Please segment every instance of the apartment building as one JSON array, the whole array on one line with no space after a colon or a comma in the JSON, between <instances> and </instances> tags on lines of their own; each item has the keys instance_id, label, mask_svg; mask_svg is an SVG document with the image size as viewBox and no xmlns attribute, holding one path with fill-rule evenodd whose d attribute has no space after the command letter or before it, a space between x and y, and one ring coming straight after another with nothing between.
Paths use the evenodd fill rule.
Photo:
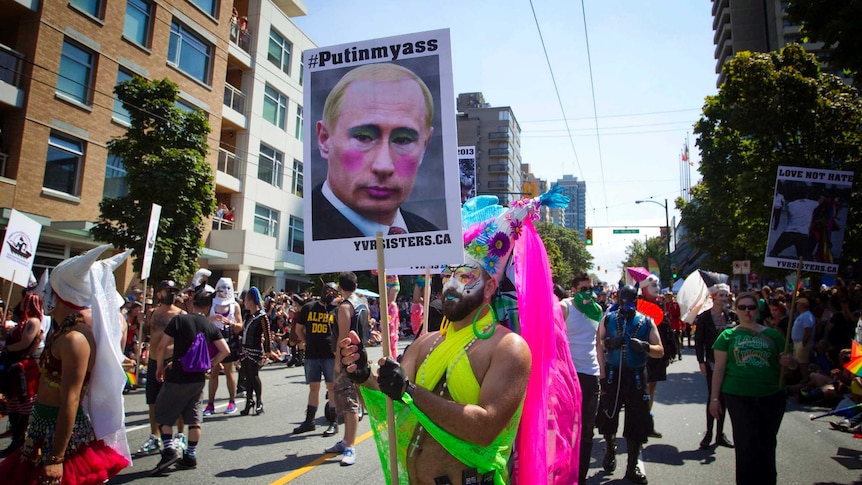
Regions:
<instances>
[{"instance_id":1,"label":"apartment building","mask_svg":"<svg viewBox=\"0 0 862 485\"><path fill-rule=\"evenodd\" d=\"M562 178L557 180L556 184L562 187L563 191L570 199L569 203L567 207L558 209L554 214L556 218L553 222L564 227L576 230L583 236L586 225L586 182L570 174L565 174Z\"/></svg>"}]
</instances>

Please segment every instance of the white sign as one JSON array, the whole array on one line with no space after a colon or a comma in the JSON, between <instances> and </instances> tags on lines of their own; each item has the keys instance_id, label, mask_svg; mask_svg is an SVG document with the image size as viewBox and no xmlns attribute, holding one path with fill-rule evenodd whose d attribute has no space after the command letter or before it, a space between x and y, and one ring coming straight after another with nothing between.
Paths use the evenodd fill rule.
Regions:
<instances>
[{"instance_id":1,"label":"white sign","mask_svg":"<svg viewBox=\"0 0 862 485\"><path fill-rule=\"evenodd\" d=\"M733 262L733 274L745 275L750 273L750 260L738 260Z\"/></svg>"},{"instance_id":2,"label":"white sign","mask_svg":"<svg viewBox=\"0 0 862 485\"><path fill-rule=\"evenodd\" d=\"M312 49L304 52L304 108L310 122L305 124L304 175L305 273L311 274L349 270L367 270L377 267L376 232L382 232L386 266L399 268L444 262L463 263L456 119L455 115L450 36L445 29Z\"/></svg>"},{"instance_id":3,"label":"white sign","mask_svg":"<svg viewBox=\"0 0 862 485\"><path fill-rule=\"evenodd\" d=\"M463 147L458 147L458 155L459 169L461 204L462 204L471 198L477 196L477 183L475 146L465 146Z\"/></svg>"},{"instance_id":4,"label":"white sign","mask_svg":"<svg viewBox=\"0 0 862 485\"><path fill-rule=\"evenodd\" d=\"M161 209L162 209L161 205L153 203L152 205L151 214L146 241L145 249L142 263L141 276L141 280L149 278L150 274L154 250L160 218Z\"/></svg>"},{"instance_id":5,"label":"white sign","mask_svg":"<svg viewBox=\"0 0 862 485\"><path fill-rule=\"evenodd\" d=\"M13 274L15 284L24 287L28 285L42 226L36 221L16 210L12 209L7 225L2 248L0 252L0 277L13 282Z\"/></svg>"},{"instance_id":6,"label":"white sign","mask_svg":"<svg viewBox=\"0 0 862 485\"><path fill-rule=\"evenodd\" d=\"M767 252L764 265L792 271L798 267L800 257L803 261L802 271L836 274L843 247L843 239L848 220L848 209L854 176L853 172L784 166L779 166L777 176L767 243Z\"/></svg>"}]
</instances>

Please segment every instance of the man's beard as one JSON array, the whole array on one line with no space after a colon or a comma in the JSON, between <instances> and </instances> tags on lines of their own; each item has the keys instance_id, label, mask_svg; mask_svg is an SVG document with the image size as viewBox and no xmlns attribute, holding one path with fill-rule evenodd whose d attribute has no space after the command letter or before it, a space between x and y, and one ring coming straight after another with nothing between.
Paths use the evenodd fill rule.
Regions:
<instances>
[{"instance_id":1,"label":"man's beard","mask_svg":"<svg viewBox=\"0 0 862 485\"><path fill-rule=\"evenodd\" d=\"M446 318L454 323L462 320L467 317L470 313L480 307L484 300L482 292L477 291L467 295L460 294L453 290L447 290L443 295L443 313ZM454 300L450 300L446 297L451 294L457 298Z\"/></svg>"}]
</instances>

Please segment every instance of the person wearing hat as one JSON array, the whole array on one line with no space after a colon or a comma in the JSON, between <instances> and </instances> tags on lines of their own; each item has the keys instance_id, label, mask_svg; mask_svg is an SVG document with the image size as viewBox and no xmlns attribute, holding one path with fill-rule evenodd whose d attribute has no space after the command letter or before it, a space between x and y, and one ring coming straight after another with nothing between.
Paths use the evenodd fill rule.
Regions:
<instances>
[{"instance_id":1,"label":"person wearing hat","mask_svg":"<svg viewBox=\"0 0 862 485\"><path fill-rule=\"evenodd\" d=\"M230 354L211 369L208 390L208 403L202 415L209 416L215 412L214 402L219 384L219 376L223 368L229 394L229 403L224 413L229 414L237 413L238 409L235 403L237 384L237 380L234 371L235 363L239 358L240 343L237 336L242 330L243 323L240 305L236 300L233 282L230 278L224 277L218 280L212 300L212 305L208 314L210 320L215 327L221 331L231 350Z\"/></svg>"},{"instance_id":2,"label":"person wearing hat","mask_svg":"<svg viewBox=\"0 0 862 485\"><path fill-rule=\"evenodd\" d=\"M62 483L101 484L118 473L131 463L125 432L122 391L127 381L122 366L120 342L122 331L118 310L122 302L117 292L113 272L129 255L128 251L100 261L99 256L111 246L104 245L63 261L52 272L44 290L43 301L45 313L51 314L57 324L40 359L41 374L35 403L23 446L7 457L0 465L0 475L5 483L55 485Z\"/></svg>"},{"instance_id":3,"label":"person wearing hat","mask_svg":"<svg viewBox=\"0 0 862 485\"><path fill-rule=\"evenodd\" d=\"M700 449L704 450L709 448L713 435L713 427L717 420L717 424L715 445L724 447L733 448L733 444L729 441L723 431L725 422L724 401L724 395L712 395L712 383L715 360L713 348L716 338L727 328L732 328L738 321L737 315L728 308L730 297L730 287L724 283L715 283L707 289L710 294L711 302L711 307L700 313L695 319L697 331L695 335L695 351L701 373L705 378L708 392L706 410L706 431L699 445ZM713 398L720 399L722 406L722 410L717 419L710 412L710 403Z\"/></svg>"},{"instance_id":4,"label":"person wearing hat","mask_svg":"<svg viewBox=\"0 0 862 485\"><path fill-rule=\"evenodd\" d=\"M311 301L303 305L294 324L299 341L305 342L306 352L304 365L306 383L309 387L305 421L292 430L295 435L317 429L314 420L320 401L320 384L322 376L325 383L328 395L332 400L326 403L325 415L330 425L322 435L332 436L338 433L337 414L334 406L329 405L334 401L334 363L335 355L333 349L338 330L335 321L339 292L337 284L331 282L323 285L320 299Z\"/></svg>"},{"instance_id":5,"label":"person wearing hat","mask_svg":"<svg viewBox=\"0 0 862 485\"><path fill-rule=\"evenodd\" d=\"M810 310L810 305L808 299L799 297L796 301L796 309L799 315L794 320L791 330L791 337L793 344L793 354L800 365L800 371L803 378L803 382L807 381L809 377L809 372L808 365L814 344L814 335L816 320L813 314Z\"/></svg>"},{"instance_id":6,"label":"person wearing hat","mask_svg":"<svg viewBox=\"0 0 862 485\"><path fill-rule=\"evenodd\" d=\"M149 346L150 352L148 356L146 385L145 390L145 399L148 406L148 414L151 433L149 437L137 451L137 455L147 455L160 453L162 446L158 424L155 418L155 410L158 395L162 387L162 383L156 379L157 363L154 351L158 348L165 337L164 330L173 317L187 312L175 305L175 298L179 291L178 285L173 280L163 280L157 286L154 295L158 303L144 323L142 337L148 335ZM177 421L177 444L182 446L184 437L184 424L181 416ZM170 362L173 358L173 345L165 348L163 358Z\"/></svg>"}]
</instances>

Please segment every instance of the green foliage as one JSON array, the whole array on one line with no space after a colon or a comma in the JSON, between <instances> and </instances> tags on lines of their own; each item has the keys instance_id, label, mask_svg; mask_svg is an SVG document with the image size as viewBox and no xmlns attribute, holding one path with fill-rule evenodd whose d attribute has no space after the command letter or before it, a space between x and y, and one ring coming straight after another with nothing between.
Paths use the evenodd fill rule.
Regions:
<instances>
[{"instance_id":1,"label":"green foliage","mask_svg":"<svg viewBox=\"0 0 862 485\"><path fill-rule=\"evenodd\" d=\"M536 229L543 241L547 252L554 281L566 287L575 273L584 272L592 268L592 255L588 252L578 231L558 226L548 222L540 222L535 224Z\"/></svg>"},{"instance_id":2,"label":"green foliage","mask_svg":"<svg viewBox=\"0 0 862 485\"><path fill-rule=\"evenodd\" d=\"M855 91L834 76L821 73L816 58L792 43L780 51L766 54L740 53L723 67L728 78L718 95L707 97L701 118L694 129L703 160L699 168L703 180L692 188L690 202L676 199L691 244L710 255L703 265L711 268L730 267L731 261L749 259L760 274L766 246L777 167L781 165L824 169L857 171L862 154L862 104ZM844 248L857 248L860 243L859 223L862 194L857 190L852 193ZM845 261L856 260L859 252L843 251Z\"/></svg>"},{"instance_id":3,"label":"green foliage","mask_svg":"<svg viewBox=\"0 0 862 485\"><path fill-rule=\"evenodd\" d=\"M791 22L802 25L801 32L808 42L823 42L825 47L830 50L827 62L831 68L845 72L853 76L858 87L862 73L862 38L859 34L862 30L862 0L792 0L787 9Z\"/></svg>"},{"instance_id":4,"label":"green foliage","mask_svg":"<svg viewBox=\"0 0 862 485\"><path fill-rule=\"evenodd\" d=\"M621 273L625 271L625 267L648 267L648 257L654 258L659 265L660 269L660 280L662 287L667 286L671 276L667 272L667 250L666 241L660 237L652 237L644 241L637 239L633 240L631 244L625 250L626 259L622 262L620 267Z\"/></svg>"},{"instance_id":5,"label":"green foliage","mask_svg":"<svg viewBox=\"0 0 862 485\"><path fill-rule=\"evenodd\" d=\"M161 219L152 264L150 278L157 281L168 278L184 282L197 268L197 258L201 249L205 219L216 210L213 169L207 161L207 136L211 130L205 114L198 110L189 114L175 106L179 93L179 87L167 79L152 81L136 77L119 85L114 89L131 117L131 126L122 138L111 140L108 144L109 151L122 159L127 171L128 195L115 199L105 199L100 203L101 217L92 232L96 240L107 241L119 248L133 248L135 257L134 270L140 272L152 203L162 205Z\"/></svg>"}]
</instances>

